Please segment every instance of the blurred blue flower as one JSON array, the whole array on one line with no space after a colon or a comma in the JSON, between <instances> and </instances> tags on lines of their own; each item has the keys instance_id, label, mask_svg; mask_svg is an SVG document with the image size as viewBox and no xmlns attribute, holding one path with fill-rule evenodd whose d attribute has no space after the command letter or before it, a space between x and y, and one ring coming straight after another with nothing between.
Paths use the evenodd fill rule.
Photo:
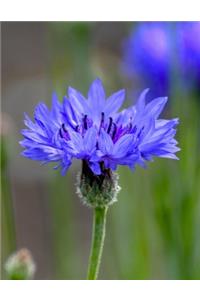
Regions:
<instances>
[{"instance_id":1,"label":"blurred blue flower","mask_svg":"<svg viewBox=\"0 0 200 300\"><path fill-rule=\"evenodd\" d=\"M180 67L184 82L187 88L195 85L199 87L200 85L200 22L182 22L177 24L177 29L178 51Z\"/></svg>"},{"instance_id":2,"label":"blurred blue flower","mask_svg":"<svg viewBox=\"0 0 200 300\"><path fill-rule=\"evenodd\" d=\"M132 79L136 76L142 81L145 86L147 85L151 86L154 95L156 96L169 93L170 60L172 42L171 44L171 33L169 29L169 24L164 22L140 22L132 31L129 37L125 41L123 45L123 60L122 65L125 75Z\"/></svg>"},{"instance_id":3,"label":"blurred blue flower","mask_svg":"<svg viewBox=\"0 0 200 300\"><path fill-rule=\"evenodd\" d=\"M123 103L125 96L125 91L121 90L113 94L107 99L105 93L102 83L98 78L90 86L87 99L79 92L72 88L68 88L68 97L65 96L61 105L53 93L52 108L50 111L43 102L36 106L34 117L35 122L32 122L29 117L25 114L25 124L28 128L21 131L25 139L19 143L26 148L22 153L27 158L41 161L45 163L52 162L58 162L56 168L61 167L63 175L68 170L73 158L77 159L84 160L93 172L94 174L99 175L106 169L116 170L118 165L126 165L133 169L137 163L143 167L145 167L145 161L150 161L155 156L177 159L175 153L180 149L176 146L177 142L174 138L176 131L175 127L178 123L178 119L166 120L158 118L164 107L167 101L166 97L158 98L145 105L145 97L148 91L147 89L142 93L136 105L118 112Z\"/></svg>"}]
</instances>

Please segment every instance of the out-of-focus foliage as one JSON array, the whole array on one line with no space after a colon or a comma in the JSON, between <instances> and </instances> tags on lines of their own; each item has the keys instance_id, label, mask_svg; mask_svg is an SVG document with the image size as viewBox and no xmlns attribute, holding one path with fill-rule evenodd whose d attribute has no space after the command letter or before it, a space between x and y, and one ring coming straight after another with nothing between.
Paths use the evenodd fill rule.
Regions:
<instances>
[{"instance_id":1,"label":"out-of-focus foliage","mask_svg":"<svg viewBox=\"0 0 200 300\"><path fill-rule=\"evenodd\" d=\"M0 237L3 242L2 241L1 248L1 267L3 277L4 275L4 263L7 255L12 252L15 248L15 237L14 220L13 207L11 197L11 189L9 180L8 169L8 159L7 145L6 140L4 136L1 136L1 201L1 225L2 223Z\"/></svg>"}]
</instances>

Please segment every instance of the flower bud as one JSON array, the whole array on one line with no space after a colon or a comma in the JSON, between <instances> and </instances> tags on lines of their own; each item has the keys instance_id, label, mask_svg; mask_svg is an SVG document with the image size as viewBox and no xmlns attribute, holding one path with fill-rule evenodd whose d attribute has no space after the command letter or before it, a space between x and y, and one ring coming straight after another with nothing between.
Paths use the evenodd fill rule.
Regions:
<instances>
[{"instance_id":1,"label":"flower bud","mask_svg":"<svg viewBox=\"0 0 200 300\"><path fill-rule=\"evenodd\" d=\"M31 254L29 250L25 249L20 249L20 250L10 256L7 260L5 265L5 269L7 274L8 279L17 280L23 280L32 279L34 275L36 267Z\"/></svg>"},{"instance_id":2,"label":"flower bud","mask_svg":"<svg viewBox=\"0 0 200 300\"><path fill-rule=\"evenodd\" d=\"M102 173L101 175L95 175L91 170L88 165L86 161L83 161L82 169L82 173L77 175L77 193L81 199L84 204L91 207L104 207L108 206L117 201L117 195L121 188L119 187L118 183L119 175L114 173L109 169L105 169L103 165L101 165Z\"/></svg>"}]
</instances>

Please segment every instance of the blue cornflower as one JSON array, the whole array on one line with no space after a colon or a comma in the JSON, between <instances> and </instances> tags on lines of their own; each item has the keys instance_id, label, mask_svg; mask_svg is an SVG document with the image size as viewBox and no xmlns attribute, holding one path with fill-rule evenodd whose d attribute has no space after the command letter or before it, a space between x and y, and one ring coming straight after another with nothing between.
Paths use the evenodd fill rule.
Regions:
<instances>
[{"instance_id":1,"label":"blue cornflower","mask_svg":"<svg viewBox=\"0 0 200 300\"><path fill-rule=\"evenodd\" d=\"M176 131L175 127L178 123L178 119L166 120L158 118L164 107L167 101L166 97L157 98L146 105L145 99L148 89L143 92L136 104L119 112L125 97L125 91L121 90L113 94L107 99L105 93L102 83L98 78L90 86L87 99L78 91L70 87L68 90L68 96L64 96L62 104L58 101L57 96L53 93L52 108L50 111L45 104L41 103L36 106L34 116L35 122L32 122L29 117L25 114L25 124L28 128L21 131L25 139L19 143L26 148L22 153L27 158L41 161L45 163L52 162L57 162L56 168L61 167L63 175L65 174L73 159L81 159L91 172L96 175L100 175L104 174L105 170L116 170L119 165L126 165L133 170L136 164L145 167L145 161L151 161L154 156L177 159L175 153L180 149L176 146L177 142L174 138Z\"/></svg>"},{"instance_id":2,"label":"blue cornflower","mask_svg":"<svg viewBox=\"0 0 200 300\"><path fill-rule=\"evenodd\" d=\"M177 24L177 32L178 50L180 67L185 86L188 87L189 85L193 87L195 83L198 88L200 84L200 22L182 22Z\"/></svg>"},{"instance_id":3,"label":"blue cornflower","mask_svg":"<svg viewBox=\"0 0 200 300\"><path fill-rule=\"evenodd\" d=\"M134 27L129 37L124 41L123 48L123 59L122 63L124 74L130 78L130 79L137 78L145 85L147 84L151 86L153 91L153 94L157 96L168 93L169 91L170 62L170 57L172 50L172 46L171 33L169 29L169 24L162 22L143 22Z\"/></svg>"}]
</instances>

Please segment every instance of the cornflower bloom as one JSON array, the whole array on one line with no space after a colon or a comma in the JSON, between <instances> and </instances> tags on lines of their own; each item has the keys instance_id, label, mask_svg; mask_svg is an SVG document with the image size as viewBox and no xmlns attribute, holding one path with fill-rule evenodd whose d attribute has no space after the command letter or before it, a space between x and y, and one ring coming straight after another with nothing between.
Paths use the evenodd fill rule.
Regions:
<instances>
[{"instance_id":1,"label":"cornflower bloom","mask_svg":"<svg viewBox=\"0 0 200 300\"><path fill-rule=\"evenodd\" d=\"M136 25L132 30L128 38L127 37L123 44L123 49L122 68L124 73L127 77L131 79L138 78L142 85L147 86L145 85L151 86L154 95L158 96L169 93L170 79L170 61L172 49L172 45L171 32L167 23L163 22L141 22Z\"/></svg>"},{"instance_id":2,"label":"cornflower bloom","mask_svg":"<svg viewBox=\"0 0 200 300\"><path fill-rule=\"evenodd\" d=\"M25 157L45 163L52 162L57 162L56 168L60 167L63 175L65 174L74 159L82 160L82 173L79 177L78 192L84 202L88 205L95 208L95 222L91 255L88 275L88 279L96 279L102 250L102 246L105 234L105 217L108 206L115 201L119 189L117 176L114 172L120 164L128 167L132 170L138 165L145 167L147 161L152 161L154 156L177 159L176 153L179 149L177 146L177 142L174 137L176 133L177 118L169 120L158 119L167 101L166 97L157 98L146 105L145 98L148 90L143 91L136 104L126 109L119 111L124 101L125 95L125 91L121 90L106 98L105 92L102 83L100 79L96 79L90 86L87 99L78 91L70 87L68 90L68 96L64 96L62 104L59 102L55 94L53 94L52 107L50 111L45 104L41 103L36 107L34 115L35 123L25 114L25 124L28 128L21 131L25 139L19 143L26 148L22 153Z\"/></svg>"},{"instance_id":3,"label":"cornflower bloom","mask_svg":"<svg viewBox=\"0 0 200 300\"><path fill-rule=\"evenodd\" d=\"M199 88L200 84L200 22L182 22L177 24L177 30L178 52L179 62L179 66L181 71L182 77L184 83L183 87L190 88L196 87Z\"/></svg>"}]
</instances>

